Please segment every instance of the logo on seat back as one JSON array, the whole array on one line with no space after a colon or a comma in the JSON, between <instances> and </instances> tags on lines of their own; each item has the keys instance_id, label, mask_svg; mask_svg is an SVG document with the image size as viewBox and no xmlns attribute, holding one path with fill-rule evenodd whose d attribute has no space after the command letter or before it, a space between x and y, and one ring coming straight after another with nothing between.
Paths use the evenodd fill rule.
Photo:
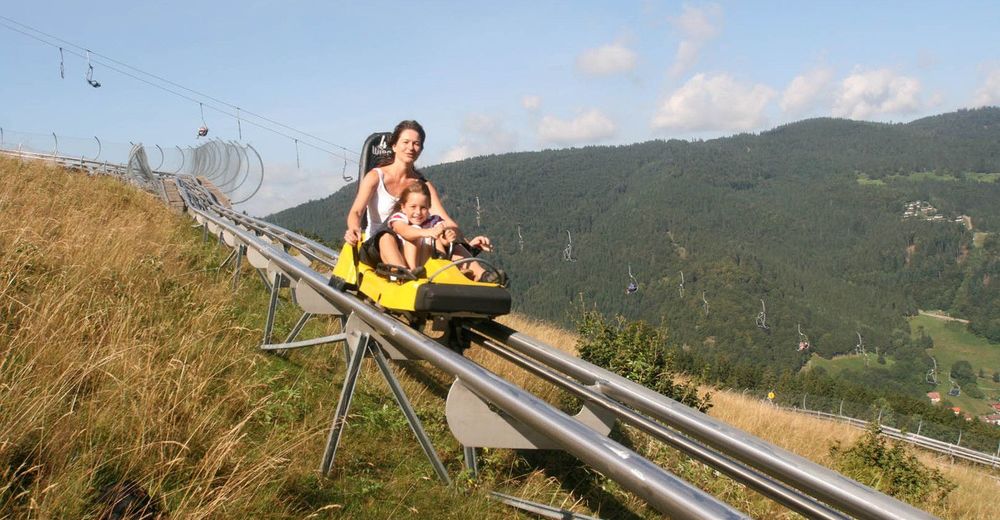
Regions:
<instances>
[{"instance_id":1,"label":"logo on seat back","mask_svg":"<svg viewBox=\"0 0 1000 520\"><path fill-rule=\"evenodd\" d=\"M387 135L382 135L379 143L372 146L371 155L378 157L389 155L393 152L388 146L387 141Z\"/></svg>"}]
</instances>

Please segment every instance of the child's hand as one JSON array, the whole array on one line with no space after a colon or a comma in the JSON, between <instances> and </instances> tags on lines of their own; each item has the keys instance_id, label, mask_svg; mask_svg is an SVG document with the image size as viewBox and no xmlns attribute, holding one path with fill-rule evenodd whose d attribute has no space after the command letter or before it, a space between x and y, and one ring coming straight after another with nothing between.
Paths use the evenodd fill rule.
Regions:
<instances>
[{"instance_id":1,"label":"child's hand","mask_svg":"<svg viewBox=\"0 0 1000 520\"><path fill-rule=\"evenodd\" d=\"M445 234L445 229L443 223L437 223L432 227L426 230L428 233L428 237L436 239L440 238Z\"/></svg>"},{"instance_id":2,"label":"child's hand","mask_svg":"<svg viewBox=\"0 0 1000 520\"><path fill-rule=\"evenodd\" d=\"M456 230L453 228L445 228L443 236L446 241L450 243L455 241L458 236Z\"/></svg>"}]
</instances>

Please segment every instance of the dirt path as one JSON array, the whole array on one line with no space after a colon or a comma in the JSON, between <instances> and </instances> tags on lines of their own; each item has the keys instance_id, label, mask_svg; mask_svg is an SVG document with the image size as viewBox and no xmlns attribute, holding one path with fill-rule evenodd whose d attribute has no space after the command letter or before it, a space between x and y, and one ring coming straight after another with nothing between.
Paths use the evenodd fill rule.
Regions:
<instances>
[{"instance_id":1,"label":"dirt path","mask_svg":"<svg viewBox=\"0 0 1000 520\"><path fill-rule=\"evenodd\" d=\"M954 321L959 322L964 324L968 324L969 320L951 317L941 313L935 312L931 312L920 310L917 311L921 315L927 316L938 319L948 321Z\"/></svg>"}]
</instances>

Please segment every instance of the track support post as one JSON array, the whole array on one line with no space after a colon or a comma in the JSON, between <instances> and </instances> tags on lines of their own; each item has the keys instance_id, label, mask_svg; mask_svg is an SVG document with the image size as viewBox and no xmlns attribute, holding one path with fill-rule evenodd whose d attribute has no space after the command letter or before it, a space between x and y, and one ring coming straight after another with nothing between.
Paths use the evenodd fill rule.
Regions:
<instances>
[{"instance_id":1,"label":"track support post","mask_svg":"<svg viewBox=\"0 0 1000 520\"><path fill-rule=\"evenodd\" d=\"M446 469L437 454L420 420L405 393L397 377L393 374L385 354L377 343L373 342L367 333L356 334L347 333L347 344L353 348L347 368L344 384L328 437L326 449L321 463L320 472L328 476L332 467L361 370L362 361L367 356L371 356L375 361L383 377L390 388L397 403L404 415L439 479L444 485L451 485L451 480Z\"/></svg>"}]
</instances>

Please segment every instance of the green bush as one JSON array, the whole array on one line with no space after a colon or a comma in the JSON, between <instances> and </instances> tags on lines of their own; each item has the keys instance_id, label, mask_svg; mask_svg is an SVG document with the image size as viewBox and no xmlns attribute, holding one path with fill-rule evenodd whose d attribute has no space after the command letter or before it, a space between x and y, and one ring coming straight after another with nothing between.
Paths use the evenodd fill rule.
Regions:
<instances>
[{"instance_id":1,"label":"green bush","mask_svg":"<svg viewBox=\"0 0 1000 520\"><path fill-rule=\"evenodd\" d=\"M873 425L854 445L844 449L839 442L830 447L830 452L835 461L834 469L858 481L889 495L919 507L942 504L947 496L957 485L945 478L940 471L927 467L900 445L889 446L885 439L879 435L880 431L877 425Z\"/></svg>"},{"instance_id":2,"label":"green bush","mask_svg":"<svg viewBox=\"0 0 1000 520\"><path fill-rule=\"evenodd\" d=\"M700 397L694 383L676 383L673 377L675 373L671 357L666 348L667 334L665 328L654 328L642 321L630 322L619 315L610 321L597 311L583 311L577 321L577 330L581 337L578 346L580 357L588 362L598 365L671 398L704 412L711 408L710 393Z\"/></svg>"}]
</instances>

